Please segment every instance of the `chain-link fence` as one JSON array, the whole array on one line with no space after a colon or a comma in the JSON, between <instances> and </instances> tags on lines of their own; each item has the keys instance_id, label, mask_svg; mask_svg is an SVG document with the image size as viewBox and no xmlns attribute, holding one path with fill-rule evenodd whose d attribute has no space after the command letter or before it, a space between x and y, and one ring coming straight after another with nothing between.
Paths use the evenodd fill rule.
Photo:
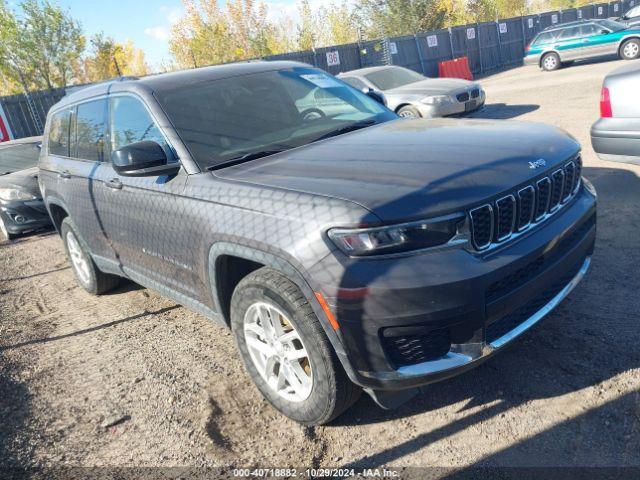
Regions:
<instances>
[{"instance_id":1,"label":"chain-link fence","mask_svg":"<svg viewBox=\"0 0 640 480\"><path fill-rule=\"evenodd\" d=\"M471 70L476 76L489 74L502 69L521 64L526 46L536 34L550 26L582 19L619 17L633 7L640 4L640 0L621 0L608 3L600 3L572 9L467 25L397 37L364 41L357 43L315 49L310 51L292 52L262 58L266 60L293 60L313 65L335 74L365 67L391 64L405 67L432 77L437 76L440 62L464 56L468 57ZM65 94L64 88L51 91L37 92L29 94L0 98L0 109L4 111L14 138L41 134L48 109Z\"/></svg>"}]
</instances>

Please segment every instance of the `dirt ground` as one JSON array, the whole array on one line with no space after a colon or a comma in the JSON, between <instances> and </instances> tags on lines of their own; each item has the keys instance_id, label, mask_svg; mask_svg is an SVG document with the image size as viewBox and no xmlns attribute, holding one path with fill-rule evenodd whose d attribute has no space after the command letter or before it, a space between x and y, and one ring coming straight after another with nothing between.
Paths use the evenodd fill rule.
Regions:
<instances>
[{"instance_id":1,"label":"dirt ground","mask_svg":"<svg viewBox=\"0 0 640 480\"><path fill-rule=\"evenodd\" d=\"M92 297L78 287L67 264L59 238L52 234L36 234L12 242L0 241L0 468L30 465L129 466L426 466L470 468L480 466L640 466L640 247L640 166L598 161L590 146L589 128L598 115L599 92L603 77L622 62L606 62L577 66L546 75L532 67L516 69L482 80L488 93L488 106L475 117L543 121L562 127L578 138L584 146L585 175L594 183L600 194L598 243L592 269L584 281L550 317L511 349L463 376L428 387L421 396L394 412L381 411L365 394L352 409L328 427L304 428L276 413L257 393L238 359L231 336L226 330L149 290L129 284L104 297Z\"/></svg>"}]
</instances>

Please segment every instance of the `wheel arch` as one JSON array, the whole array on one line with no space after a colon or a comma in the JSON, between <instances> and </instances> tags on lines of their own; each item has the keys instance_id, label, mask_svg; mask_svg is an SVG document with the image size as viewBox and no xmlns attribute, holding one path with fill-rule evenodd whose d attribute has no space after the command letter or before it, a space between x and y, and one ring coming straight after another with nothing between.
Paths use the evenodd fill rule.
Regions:
<instances>
[{"instance_id":1,"label":"wheel arch","mask_svg":"<svg viewBox=\"0 0 640 480\"><path fill-rule=\"evenodd\" d=\"M631 35L623 38L619 41L617 52L619 57L622 58L622 49L626 42L630 40L635 40L640 41L640 35L638 34L634 34L636 35Z\"/></svg>"},{"instance_id":2,"label":"wheel arch","mask_svg":"<svg viewBox=\"0 0 640 480\"><path fill-rule=\"evenodd\" d=\"M62 222L65 218L69 216L69 212L65 205L56 199L52 199L47 201L47 208L53 224L57 232L60 234L60 230Z\"/></svg>"},{"instance_id":3,"label":"wheel arch","mask_svg":"<svg viewBox=\"0 0 640 480\"><path fill-rule=\"evenodd\" d=\"M394 109L395 113L398 113L400 110L401 109L407 106L415 106L411 103L407 102L404 102L400 104Z\"/></svg>"},{"instance_id":4,"label":"wheel arch","mask_svg":"<svg viewBox=\"0 0 640 480\"><path fill-rule=\"evenodd\" d=\"M282 274L298 286L319 319L321 324L349 377L355 381L357 375L348 358L338 334L332 327L328 317L317 299L314 291L300 271L300 267L296 267L292 262L277 254L262 251L248 246L224 242L214 243L209 252L208 271L214 305L223 323L230 327L230 302L234 287L247 275L259 268L268 267ZM230 260L232 265L242 265L245 270L243 275L231 276L231 282L224 278L225 268L228 268Z\"/></svg>"},{"instance_id":5,"label":"wheel arch","mask_svg":"<svg viewBox=\"0 0 640 480\"><path fill-rule=\"evenodd\" d=\"M540 57L538 63L540 68L542 68L542 64L545 57L550 54L556 54L561 62L562 62L562 58L560 54L557 50L553 49L552 49L544 51L540 55Z\"/></svg>"}]
</instances>

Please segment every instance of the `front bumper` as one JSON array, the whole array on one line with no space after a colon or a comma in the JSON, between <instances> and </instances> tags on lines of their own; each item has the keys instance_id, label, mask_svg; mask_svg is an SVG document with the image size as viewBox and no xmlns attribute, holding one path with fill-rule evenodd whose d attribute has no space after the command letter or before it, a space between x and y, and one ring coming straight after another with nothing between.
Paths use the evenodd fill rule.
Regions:
<instances>
[{"instance_id":1,"label":"front bumper","mask_svg":"<svg viewBox=\"0 0 640 480\"><path fill-rule=\"evenodd\" d=\"M312 276L322 282L320 286L340 323L340 332L346 353L342 360L353 381L372 390L392 391L412 388L449 378L474 367L514 340L538 322L566 297L587 272L594 247L596 230L596 198L582 186L571 204L545 224L498 250L483 255L456 248L401 257L357 260L332 254L313 268ZM405 340L418 332L424 338L444 330L449 336L446 350L437 357L411 364L400 364L389 349L397 337L403 340L401 347L411 354L416 344ZM337 287L330 279L340 279Z\"/></svg>"},{"instance_id":2,"label":"front bumper","mask_svg":"<svg viewBox=\"0 0 640 480\"><path fill-rule=\"evenodd\" d=\"M11 234L18 234L46 227L51 225L51 221L43 201L41 200L31 200L29 201L18 201L6 202L0 201L0 216L7 230Z\"/></svg>"},{"instance_id":3,"label":"front bumper","mask_svg":"<svg viewBox=\"0 0 640 480\"><path fill-rule=\"evenodd\" d=\"M640 164L640 119L626 118L602 118L594 124L591 130L591 139L593 148L600 158L604 160Z\"/></svg>"},{"instance_id":4,"label":"front bumper","mask_svg":"<svg viewBox=\"0 0 640 480\"><path fill-rule=\"evenodd\" d=\"M483 107L486 101L486 94L483 89L478 97L465 102L452 101L444 104L436 105L428 105L420 103L415 104L423 118L433 118L460 115L473 112Z\"/></svg>"}]
</instances>

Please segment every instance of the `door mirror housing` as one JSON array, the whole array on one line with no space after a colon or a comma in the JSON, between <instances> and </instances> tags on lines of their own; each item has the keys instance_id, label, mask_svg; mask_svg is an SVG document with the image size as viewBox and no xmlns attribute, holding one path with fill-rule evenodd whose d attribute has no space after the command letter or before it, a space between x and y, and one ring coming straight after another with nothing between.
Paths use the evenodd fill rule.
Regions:
<instances>
[{"instance_id":1,"label":"door mirror housing","mask_svg":"<svg viewBox=\"0 0 640 480\"><path fill-rule=\"evenodd\" d=\"M112 152L111 157L113 168L119 175L124 176L138 177L168 175L177 173L180 168L180 163L168 163L167 155L164 150L157 142L151 141L143 141L124 146Z\"/></svg>"},{"instance_id":2,"label":"door mirror housing","mask_svg":"<svg viewBox=\"0 0 640 480\"><path fill-rule=\"evenodd\" d=\"M603 35L606 35L612 32L608 31L610 30L605 29L601 29L599 33Z\"/></svg>"},{"instance_id":3,"label":"door mirror housing","mask_svg":"<svg viewBox=\"0 0 640 480\"><path fill-rule=\"evenodd\" d=\"M385 106L386 107L387 106L387 102L386 98L382 92L369 88L362 89L365 94L377 102Z\"/></svg>"}]
</instances>

